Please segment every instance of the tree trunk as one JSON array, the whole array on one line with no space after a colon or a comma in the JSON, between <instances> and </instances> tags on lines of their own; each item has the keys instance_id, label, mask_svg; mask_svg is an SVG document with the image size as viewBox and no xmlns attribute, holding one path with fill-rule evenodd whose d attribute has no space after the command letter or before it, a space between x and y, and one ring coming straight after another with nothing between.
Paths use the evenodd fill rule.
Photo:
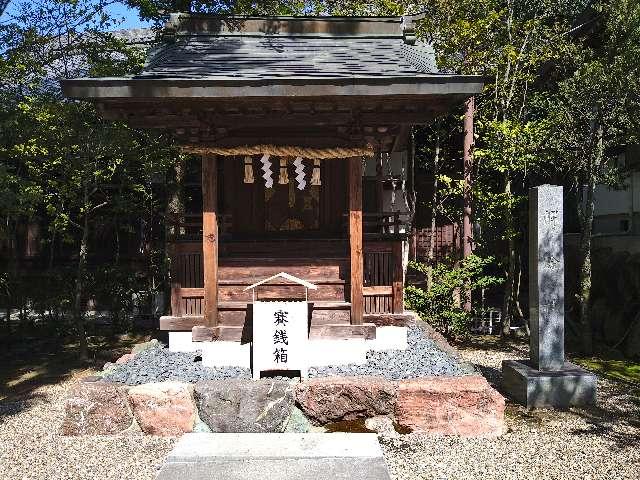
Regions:
<instances>
[{"instance_id":1,"label":"tree trunk","mask_svg":"<svg viewBox=\"0 0 640 480\"><path fill-rule=\"evenodd\" d=\"M427 259L427 268L426 283L427 291L431 289L433 278L433 271L435 251L436 230L438 206L438 180L439 166L440 144L440 137L438 131L436 138L434 161L434 174L432 200L431 219L430 230L429 247Z\"/></svg>"},{"instance_id":2,"label":"tree trunk","mask_svg":"<svg viewBox=\"0 0 640 480\"><path fill-rule=\"evenodd\" d=\"M82 308L82 300L84 292L84 287L86 268L88 241L89 235L88 188L86 184L83 191L85 208L82 234L79 252L75 290L74 307L74 319L79 347L79 356L82 361L88 360L88 349L84 318L84 312Z\"/></svg>"},{"instance_id":3,"label":"tree trunk","mask_svg":"<svg viewBox=\"0 0 640 480\"><path fill-rule=\"evenodd\" d=\"M507 204L505 219L506 225L505 231L507 232L507 264L502 313L502 336L507 336L511 334L513 296L515 284L515 243L513 235L513 221L511 207ZM508 172L505 172L505 184L504 191L507 202L511 195L511 180L508 175Z\"/></svg>"},{"instance_id":4,"label":"tree trunk","mask_svg":"<svg viewBox=\"0 0 640 480\"><path fill-rule=\"evenodd\" d=\"M514 303L514 315L518 317L519 320L521 320L524 326L527 336L530 336L530 329L529 322L525 320L525 316L524 315L519 301L520 297L520 293L522 282L522 253L517 258L517 265L516 286L514 295L516 300Z\"/></svg>"},{"instance_id":5,"label":"tree trunk","mask_svg":"<svg viewBox=\"0 0 640 480\"><path fill-rule=\"evenodd\" d=\"M592 178L586 187L586 198L584 209L584 213L581 217L579 249L579 256L580 260L578 282L578 291L577 298L581 336L581 343L583 354L591 354L593 349L592 340L592 330L589 312L591 288L591 240L594 208L593 199L593 193L595 189L595 183Z\"/></svg>"},{"instance_id":6,"label":"tree trunk","mask_svg":"<svg viewBox=\"0 0 640 480\"><path fill-rule=\"evenodd\" d=\"M586 188L583 205L578 205L580 228L579 256L580 260L578 282L577 302L581 335L581 345L583 353L589 355L593 350L592 328L590 314L590 303L592 279L591 274L591 240L593 228L594 210L594 195L596 184L596 177L601 168L604 154L603 147L603 130L602 123L593 124L592 132L595 136L595 155L589 159L591 162Z\"/></svg>"}]
</instances>

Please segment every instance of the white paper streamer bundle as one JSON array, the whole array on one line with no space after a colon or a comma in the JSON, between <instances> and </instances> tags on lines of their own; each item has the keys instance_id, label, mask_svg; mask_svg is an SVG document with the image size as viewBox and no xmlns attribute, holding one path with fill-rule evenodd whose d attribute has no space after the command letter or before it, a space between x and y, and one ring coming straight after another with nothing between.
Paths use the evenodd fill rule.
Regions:
<instances>
[{"instance_id":1,"label":"white paper streamer bundle","mask_svg":"<svg viewBox=\"0 0 640 480\"><path fill-rule=\"evenodd\" d=\"M304 165L301 157L298 156L294 162L296 176L297 188L300 190L304 190L306 186L305 174L304 169Z\"/></svg>"},{"instance_id":2,"label":"white paper streamer bundle","mask_svg":"<svg viewBox=\"0 0 640 480\"><path fill-rule=\"evenodd\" d=\"M265 188L272 188L273 186L272 170L271 169L270 154L264 154L261 159L263 173L263 177L265 181Z\"/></svg>"}]
</instances>

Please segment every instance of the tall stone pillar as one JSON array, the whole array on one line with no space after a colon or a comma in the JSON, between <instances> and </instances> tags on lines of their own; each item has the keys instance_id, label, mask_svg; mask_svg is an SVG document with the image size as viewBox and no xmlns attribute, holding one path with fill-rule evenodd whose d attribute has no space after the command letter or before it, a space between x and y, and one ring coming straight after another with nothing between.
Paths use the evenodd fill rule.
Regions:
<instances>
[{"instance_id":1,"label":"tall stone pillar","mask_svg":"<svg viewBox=\"0 0 640 480\"><path fill-rule=\"evenodd\" d=\"M567 407L596 403L596 376L565 360L564 347L564 265L563 242L563 190L561 186L543 185L531 189L529 195L529 282L530 360L506 360L502 365L503 389L515 400L529 407Z\"/></svg>"},{"instance_id":2,"label":"tall stone pillar","mask_svg":"<svg viewBox=\"0 0 640 480\"><path fill-rule=\"evenodd\" d=\"M544 185L531 189L529 197L529 276L530 348L531 360L538 370L548 371L561 369L564 365L564 272L562 186Z\"/></svg>"}]
</instances>

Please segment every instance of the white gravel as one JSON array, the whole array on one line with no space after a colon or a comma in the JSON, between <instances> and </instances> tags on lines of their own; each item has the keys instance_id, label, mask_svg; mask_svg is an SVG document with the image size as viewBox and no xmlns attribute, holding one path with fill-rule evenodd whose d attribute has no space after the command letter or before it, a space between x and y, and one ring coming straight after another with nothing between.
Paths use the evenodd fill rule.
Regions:
<instances>
[{"instance_id":1,"label":"white gravel","mask_svg":"<svg viewBox=\"0 0 640 480\"><path fill-rule=\"evenodd\" d=\"M492 479L597 480L640 479L640 387L599 379L598 407L565 411L539 410L529 411L508 401L506 415L506 433L496 440L443 437L434 438L413 434L392 438L382 436L381 441L387 463L393 479ZM497 350L461 349L463 359L477 366L491 382L498 382L501 360L527 357L527 348L522 346Z\"/></svg>"},{"instance_id":2,"label":"white gravel","mask_svg":"<svg viewBox=\"0 0 640 480\"><path fill-rule=\"evenodd\" d=\"M0 479L69 479L78 480L111 479L115 480L136 479L153 479L162 460L172 447L175 440L143 435L140 431L132 431L119 436L67 437L60 435L66 391L75 380L70 380L62 383L40 387L31 393L28 399L21 401L4 400L0 402Z\"/></svg>"},{"instance_id":3,"label":"white gravel","mask_svg":"<svg viewBox=\"0 0 640 480\"><path fill-rule=\"evenodd\" d=\"M598 408L565 412L549 411L527 411L512 404L507 407L507 431L501 438L494 440L442 437L432 438L413 434L393 437L381 436L381 443L393 479L541 479L549 480L595 479L640 479L640 388L600 379ZM38 388L24 401L0 400L0 479L153 479L159 466L176 440L145 436L135 431L113 437L64 437L59 434L66 391L74 380ZM462 349L462 359L477 365L492 382L497 380L501 359L526 357L526 348L502 351L490 349Z\"/></svg>"}]
</instances>

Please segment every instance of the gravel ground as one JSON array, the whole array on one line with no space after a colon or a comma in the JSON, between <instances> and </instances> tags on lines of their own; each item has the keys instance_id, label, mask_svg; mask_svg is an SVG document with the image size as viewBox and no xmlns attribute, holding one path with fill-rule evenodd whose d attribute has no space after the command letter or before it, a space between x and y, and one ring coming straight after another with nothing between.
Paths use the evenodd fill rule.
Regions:
<instances>
[{"instance_id":1,"label":"gravel ground","mask_svg":"<svg viewBox=\"0 0 640 480\"><path fill-rule=\"evenodd\" d=\"M381 436L381 442L393 480L434 479L592 479L638 479L640 470L640 387L601 379L599 383L599 404L597 408L572 410L565 412L539 410L530 412L511 404L507 407L507 432L497 440L445 438L431 438L414 434L399 436ZM63 437L58 433L62 422L64 399L73 380L37 388L24 400L0 401L0 479L127 479L152 480L158 467L176 440L145 436L136 431L113 437ZM526 348L492 348L469 348L461 350L463 359L476 365L492 381L498 380L501 359L526 357Z\"/></svg>"},{"instance_id":2,"label":"gravel ground","mask_svg":"<svg viewBox=\"0 0 640 480\"><path fill-rule=\"evenodd\" d=\"M103 479L107 480L142 479L153 479L162 460L172 447L175 440L143 435L139 430L116 436L104 436L66 437L59 434L63 418L65 393L75 380L41 387L33 391L27 399L16 401L0 400L0 479L85 480Z\"/></svg>"},{"instance_id":3,"label":"gravel ground","mask_svg":"<svg viewBox=\"0 0 640 480\"><path fill-rule=\"evenodd\" d=\"M438 348L434 342L425 336L422 330L415 325L408 329L408 348L403 351L397 350L381 352L368 351L366 364L322 367L310 367L309 378L317 377L355 375L364 375L381 376L394 380L432 376L456 376L474 373L473 368L458 361ZM202 366L197 353L185 353L171 352L160 345L140 352L131 360L122 365L108 364L105 368L104 379L119 382L131 385L135 385L152 382L171 381L197 382L203 380L209 380L231 378L252 378L250 369L235 367L206 368Z\"/></svg>"},{"instance_id":4,"label":"gravel ground","mask_svg":"<svg viewBox=\"0 0 640 480\"><path fill-rule=\"evenodd\" d=\"M393 479L494 479L597 480L640 479L640 387L600 378L598 384L598 407L566 411L536 410L528 412L523 408L508 402L505 421L507 432L496 440L478 439L463 439L448 437L433 438L412 434L396 437L380 437L385 457ZM461 349L463 359L477 366L494 385L499 381L501 360L528 357L528 348L521 346L500 349L472 348Z\"/></svg>"},{"instance_id":5,"label":"gravel ground","mask_svg":"<svg viewBox=\"0 0 640 480\"><path fill-rule=\"evenodd\" d=\"M367 354L367 362L362 365L351 365L320 367L313 367L309 369L309 377L360 375L382 376L394 380L432 376L456 376L472 374L474 370L468 365L464 365L446 353L439 349L435 343L424 335L423 331L418 326L410 326L408 330L408 348L404 350L382 351L376 352L371 350Z\"/></svg>"}]
</instances>

